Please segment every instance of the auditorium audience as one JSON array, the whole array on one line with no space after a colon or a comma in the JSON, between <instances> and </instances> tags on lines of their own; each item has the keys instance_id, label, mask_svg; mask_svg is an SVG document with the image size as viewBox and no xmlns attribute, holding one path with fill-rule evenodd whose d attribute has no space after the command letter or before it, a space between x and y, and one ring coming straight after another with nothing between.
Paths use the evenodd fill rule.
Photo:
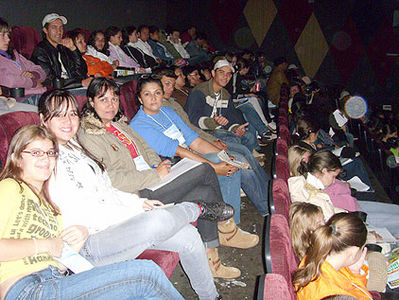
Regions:
<instances>
[{"instance_id":1,"label":"auditorium audience","mask_svg":"<svg viewBox=\"0 0 399 300\"><path fill-rule=\"evenodd\" d=\"M136 73L146 73L146 69L142 67L134 60L123 51L121 47L122 43L122 33L121 29L115 26L109 26L105 31L105 35L108 41L108 45L109 55L110 59L114 61L117 60L119 63L118 67L122 67L134 69Z\"/></svg>"}]
</instances>

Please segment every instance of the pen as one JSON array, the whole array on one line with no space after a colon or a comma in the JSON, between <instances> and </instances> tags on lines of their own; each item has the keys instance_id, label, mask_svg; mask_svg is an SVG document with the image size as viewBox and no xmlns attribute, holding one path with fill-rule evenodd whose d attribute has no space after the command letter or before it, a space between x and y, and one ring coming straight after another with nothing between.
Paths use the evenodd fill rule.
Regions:
<instances>
[{"instance_id":1,"label":"pen","mask_svg":"<svg viewBox=\"0 0 399 300\"><path fill-rule=\"evenodd\" d=\"M160 165L152 165L152 168L156 168ZM165 164L172 165L172 162L168 162Z\"/></svg>"}]
</instances>

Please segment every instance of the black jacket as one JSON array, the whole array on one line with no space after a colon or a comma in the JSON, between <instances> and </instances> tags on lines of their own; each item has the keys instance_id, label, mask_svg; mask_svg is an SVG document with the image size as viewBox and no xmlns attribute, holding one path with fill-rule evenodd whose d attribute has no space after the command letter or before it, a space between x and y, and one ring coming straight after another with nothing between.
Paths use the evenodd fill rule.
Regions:
<instances>
[{"instance_id":1,"label":"black jacket","mask_svg":"<svg viewBox=\"0 0 399 300\"><path fill-rule=\"evenodd\" d=\"M83 58L78 49L72 51L62 45L58 45L56 49L48 42L47 38L38 43L32 55L31 60L42 67L46 73L47 77L45 83L50 83L50 86L55 78L61 78L61 65L58 59L58 53L61 53L61 59L65 68L69 78L63 81L63 88L73 88L81 86L81 81L87 77L87 66Z\"/></svg>"},{"instance_id":2,"label":"black jacket","mask_svg":"<svg viewBox=\"0 0 399 300\"><path fill-rule=\"evenodd\" d=\"M145 68L152 68L158 65L158 64L154 58L146 54L140 50L136 48L132 47L126 44L123 48L124 52L133 59L138 62L139 65Z\"/></svg>"}]
</instances>

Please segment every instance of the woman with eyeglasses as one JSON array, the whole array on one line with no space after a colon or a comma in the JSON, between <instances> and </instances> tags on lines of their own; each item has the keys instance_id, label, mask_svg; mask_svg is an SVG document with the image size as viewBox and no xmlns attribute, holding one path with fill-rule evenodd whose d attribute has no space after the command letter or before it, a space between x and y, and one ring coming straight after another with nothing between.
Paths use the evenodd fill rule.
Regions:
<instances>
[{"instance_id":1,"label":"woman with eyeglasses","mask_svg":"<svg viewBox=\"0 0 399 300\"><path fill-rule=\"evenodd\" d=\"M100 266L135 258L147 249L152 249L178 252L184 270L188 276L191 284L200 299L214 299L218 296L208 264L204 245L196 228L190 224L200 218L215 221L222 221L231 216L231 211L222 206L198 200L197 202L185 202L166 207L160 201L141 198L135 194L121 191L113 187L107 172L102 163L82 146L76 136L79 127L80 119L75 98L67 91L54 90L43 94L39 102L39 111L41 122L57 139L60 149L56 172L50 181L49 190L52 199L61 209L65 224L79 224L87 227L90 234L79 253L96 266Z\"/></svg>"},{"instance_id":2,"label":"woman with eyeglasses","mask_svg":"<svg viewBox=\"0 0 399 300\"><path fill-rule=\"evenodd\" d=\"M63 249L69 247L78 253L86 240L88 232L86 228L80 225L74 225L64 228L61 212L51 199L48 190L48 179L54 170L58 154L57 140L45 129L36 125L30 125L22 128L15 134L9 146L6 164L0 176L0 298L5 300L22 299L75 299L84 297L86 299L183 299L166 277L162 270L152 262L141 260L123 262L93 269L69 276L66 267L57 261L63 254Z\"/></svg>"}]
</instances>

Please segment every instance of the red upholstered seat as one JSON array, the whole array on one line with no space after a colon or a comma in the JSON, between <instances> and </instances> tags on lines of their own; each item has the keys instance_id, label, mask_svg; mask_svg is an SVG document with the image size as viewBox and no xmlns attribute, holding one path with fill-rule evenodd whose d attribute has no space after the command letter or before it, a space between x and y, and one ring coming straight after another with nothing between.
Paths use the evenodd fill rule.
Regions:
<instances>
[{"instance_id":1,"label":"red upholstered seat","mask_svg":"<svg viewBox=\"0 0 399 300\"><path fill-rule=\"evenodd\" d=\"M282 139L286 140L286 141L288 145L290 141L290 137L289 130L287 124L280 124L279 129L279 135Z\"/></svg>"},{"instance_id":2,"label":"red upholstered seat","mask_svg":"<svg viewBox=\"0 0 399 300\"><path fill-rule=\"evenodd\" d=\"M1 166L4 166L7 154L9 144L15 132L20 128L26 125L35 124L40 124L39 115L34 112L12 112L0 116L0 154ZM160 266L168 277L170 277L179 261L179 257L177 253L173 252L156 250L146 250L137 258L142 259L148 259L152 260ZM85 102L85 96L77 96L80 110Z\"/></svg>"},{"instance_id":3,"label":"red upholstered seat","mask_svg":"<svg viewBox=\"0 0 399 300\"><path fill-rule=\"evenodd\" d=\"M271 273L272 274L265 274L261 277L258 291L258 295L257 300L266 300L287 299L291 299L291 297L287 281L285 280L283 276L279 274L275 274Z\"/></svg>"},{"instance_id":4,"label":"red upholstered seat","mask_svg":"<svg viewBox=\"0 0 399 300\"><path fill-rule=\"evenodd\" d=\"M120 88L120 104L124 112L125 115L127 118L129 122L137 112L139 109L139 105L136 98L137 88L137 82L136 80L132 80L123 84Z\"/></svg>"},{"instance_id":5,"label":"red upholstered seat","mask_svg":"<svg viewBox=\"0 0 399 300\"><path fill-rule=\"evenodd\" d=\"M174 252L157 250L153 250L149 249L151 250L146 250L136 258L141 259L143 259L152 260L161 267L168 278L171 276L174 270L179 262L179 257L178 253Z\"/></svg>"},{"instance_id":6,"label":"red upholstered seat","mask_svg":"<svg viewBox=\"0 0 399 300\"><path fill-rule=\"evenodd\" d=\"M24 112L13 112L1 115L0 116L0 155L1 165L3 166L5 165L8 148L10 142L13 136L17 130L23 126L33 124L39 124L39 115L35 112Z\"/></svg>"},{"instance_id":7,"label":"red upholstered seat","mask_svg":"<svg viewBox=\"0 0 399 300\"><path fill-rule=\"evenodd\" d=\"M287 222L289 222L289 211L291 203L292 203L290 197L287 182L280 178L275 178L277 179L273 179L273 200L275 211L275 213L282 215L287 219Z\"/></svg>"},{"instance_id":8,"label":"red upholstered seat","mask_svg":"<svg viewBox=\"0 0 399 300\"><path fill-rule=\"evenodd\" d=\"M286 181L287 181L290 176L289 171L288 159L287 156L281 155L280 154L275 157L276 163L275 161L276 167L276 174L277 178L280 178Z\"/></svg>"},{"instance_id":9,"label":"red upholstered seat","mask_svg":"<svg viewBox=\"0 0 399 300\"><path fill-rule=\"evenodd\" d=\"M40 40L40 36L38 32L35 28L28 26L13 26L11 34L11 40L15 49L22 55L29 60L36 46Z\"/></svg>"},{"instance_id":10,"label":"red upholstered seat","mask_svg":"<svg viewBox=\"0 0 399 300\"><path fill-rule=\"evenodd\" d=\"M278 138L276 144L276 149L278 154L280 155L284 155L284 156L288 157L288 146L287 141L282 138Z\"/></svg>"},{"instance_id":11,"label":"red upholstered seat","mask_svg":"<svg viewBox=\"0 0 399 300\"><path fill-rule=\"evenodd\" d=\"M269 272L276 273L282 275L288 284L290 297L284 299L296 299L294 288L292 284L291 276L297 269L297 262L291 245L290 232L287 220L283 215L275 214L268 217L268 222L270 220L268 237L265 242L270 244L266 246L266 261L269 260L269 265L271 265L271 270L266 270ZM268 254L267 251L271 251Z\"/></svg>"}]
</instances>

